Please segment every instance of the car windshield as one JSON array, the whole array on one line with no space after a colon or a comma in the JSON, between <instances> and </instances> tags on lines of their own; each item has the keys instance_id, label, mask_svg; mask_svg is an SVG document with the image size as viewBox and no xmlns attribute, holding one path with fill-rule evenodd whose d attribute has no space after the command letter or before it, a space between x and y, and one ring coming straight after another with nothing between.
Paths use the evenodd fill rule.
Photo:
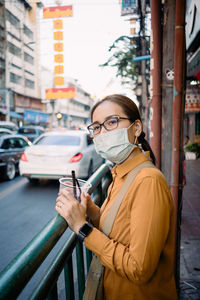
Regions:
<instances>
[{"instance_id":1,"label":"car windshield","mask_svg":"<svg viewBox=\"0 0 200 300\"><path fill-rule=\"evenodd\" d=\"M23 134L35 134L35 129L29 128L20 128L18 131L18 133Z\"/></svg>"},{"instance_id":2,"label":"car windshield","mask_svg":"<svg viewBox=\"0 0 200 300\"><path fill-rule=\"evenodd\" d=\"M76 136L74 136L68 135L70 136L64 135L57 135L53 136L48 135L50 136L43 136L33 144L38 145L61 145L66 146L64 145L72 146L76 146L80 145L80 137Z\"/></svg>"}]
</instances>

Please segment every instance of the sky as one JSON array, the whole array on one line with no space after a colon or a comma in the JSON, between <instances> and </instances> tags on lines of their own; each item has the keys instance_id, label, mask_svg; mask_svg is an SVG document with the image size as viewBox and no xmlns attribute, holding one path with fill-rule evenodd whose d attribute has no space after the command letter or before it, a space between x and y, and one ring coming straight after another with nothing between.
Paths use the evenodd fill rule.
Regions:
<instances>
[{"instance_id":1,"label":"sky","mask_svg":"<svg viewBox=\"0 0 200 300\"><path fill-rule=\"evenodd\" d=\"M98 65L105 63L110 56L109 48L116 39L122 35L129 35L130 27L129 16L121 17L121 13L119 0L73 0L60 2L63 5L73 5L73 17L63 18L64 32L64 67L65 75L77 79L79 84L89 93L98 97L101 97L111 93L122 93L132 97L132 92L122 87L119 79L116 79L116 68L110 67L103 68ZM43 65L53 70L53 60L54 56L53 45L53 19L43 19L41 13L40 21L41 27L40 38L41 60ZM44 7L57 6L53 0L43 0Z\"/></svg>"}]
</instances>

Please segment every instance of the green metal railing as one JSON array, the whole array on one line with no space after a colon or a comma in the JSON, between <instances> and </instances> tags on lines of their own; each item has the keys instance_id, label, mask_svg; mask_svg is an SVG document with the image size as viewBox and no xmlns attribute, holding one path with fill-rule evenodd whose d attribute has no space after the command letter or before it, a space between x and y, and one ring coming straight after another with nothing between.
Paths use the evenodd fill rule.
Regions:
<instances>
[{"instance_id":1,"label":"green metal railing","mask_svg":"<svg viewBox=\"0 0 200 300\"><path fill-rule=\"evenodd\" d=\"M0 274L0 300L4 299L8 300L16 299L50 252L65 231L68 227L67 223L60 215L56 215L27 245ZM92 256L92 253L86 249L86 255L84 255L83 245L77 239L76 234L72 233L64 245L59 251L54 258L45 274L29 298L30 300L42 299L40 300L49 299L58 299L57 285L57 281L61 272L64 270L65 290L66 298L71 300L75 298L72 256L72 252L76 247L76 259L78 283L78 289L79 299L81 300L85 289L85 264L88 271ZM88 182L92 184L89 192L92 196L93 201L97 204L101 205L106 196L108 186L112 180L109 166L104 164L89 178ZM84 257L86 257L86 261L85 263Z\"/></svg>"}]
</instances>

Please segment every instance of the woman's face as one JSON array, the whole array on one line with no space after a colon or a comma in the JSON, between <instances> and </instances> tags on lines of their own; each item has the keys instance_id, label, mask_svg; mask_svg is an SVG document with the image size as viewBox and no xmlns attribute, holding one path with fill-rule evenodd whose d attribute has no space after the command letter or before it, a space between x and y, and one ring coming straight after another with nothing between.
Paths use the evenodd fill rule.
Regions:
<instances>
[{"instance_id":1,"label":"woman's face","mask_svg":"<svg viewBox=\"0 0 200 300\"><path fill-rule=\"evenodd\" d=\"M122 118L128 118L128 117L123 111L123 110L119 104L108 101L105 101L96 108L93 114L92 118L92 122L97 122L100 124L102 124L108 117L113 116L118 116ZM122 119L120 120L119 120L117 128L115 129L114 130L122 128L126 128L130 126L131 125L131 121L127 119ZM135 122L134 125L129 128L128 133L129 141L132 143L134 143L136 127L135 126ZM98 134L102 134L108 132L102 125L101 130L102 131Z\"/></svg>"}]
</instances>

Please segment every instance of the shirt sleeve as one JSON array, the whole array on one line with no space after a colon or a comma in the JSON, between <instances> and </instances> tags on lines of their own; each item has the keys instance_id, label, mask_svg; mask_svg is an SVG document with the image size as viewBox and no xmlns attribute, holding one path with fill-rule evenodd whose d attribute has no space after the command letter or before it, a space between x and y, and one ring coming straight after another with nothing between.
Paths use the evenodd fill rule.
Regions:
<instances>
[{"instance_id":1,"label":"shirt sleeve","mask_svg":"<svg viewBox=\"0 0 200 300\"><path fill-rule=\"evenodd\" d=\"M139 284L140 283L146 282L151 278L157 267L161 253L163 249L168 236L170 226L171 206L168 192L162 181L155 177L149 176L137 182L137 187L132 196L130 219L130 245L124 245L113 239L111 239L95 228L93 230L89 236L85 238L85 245L97 255L104 266L118 273L120 276L125 277L131 281Z\"/></svg>"}]
</instances>

